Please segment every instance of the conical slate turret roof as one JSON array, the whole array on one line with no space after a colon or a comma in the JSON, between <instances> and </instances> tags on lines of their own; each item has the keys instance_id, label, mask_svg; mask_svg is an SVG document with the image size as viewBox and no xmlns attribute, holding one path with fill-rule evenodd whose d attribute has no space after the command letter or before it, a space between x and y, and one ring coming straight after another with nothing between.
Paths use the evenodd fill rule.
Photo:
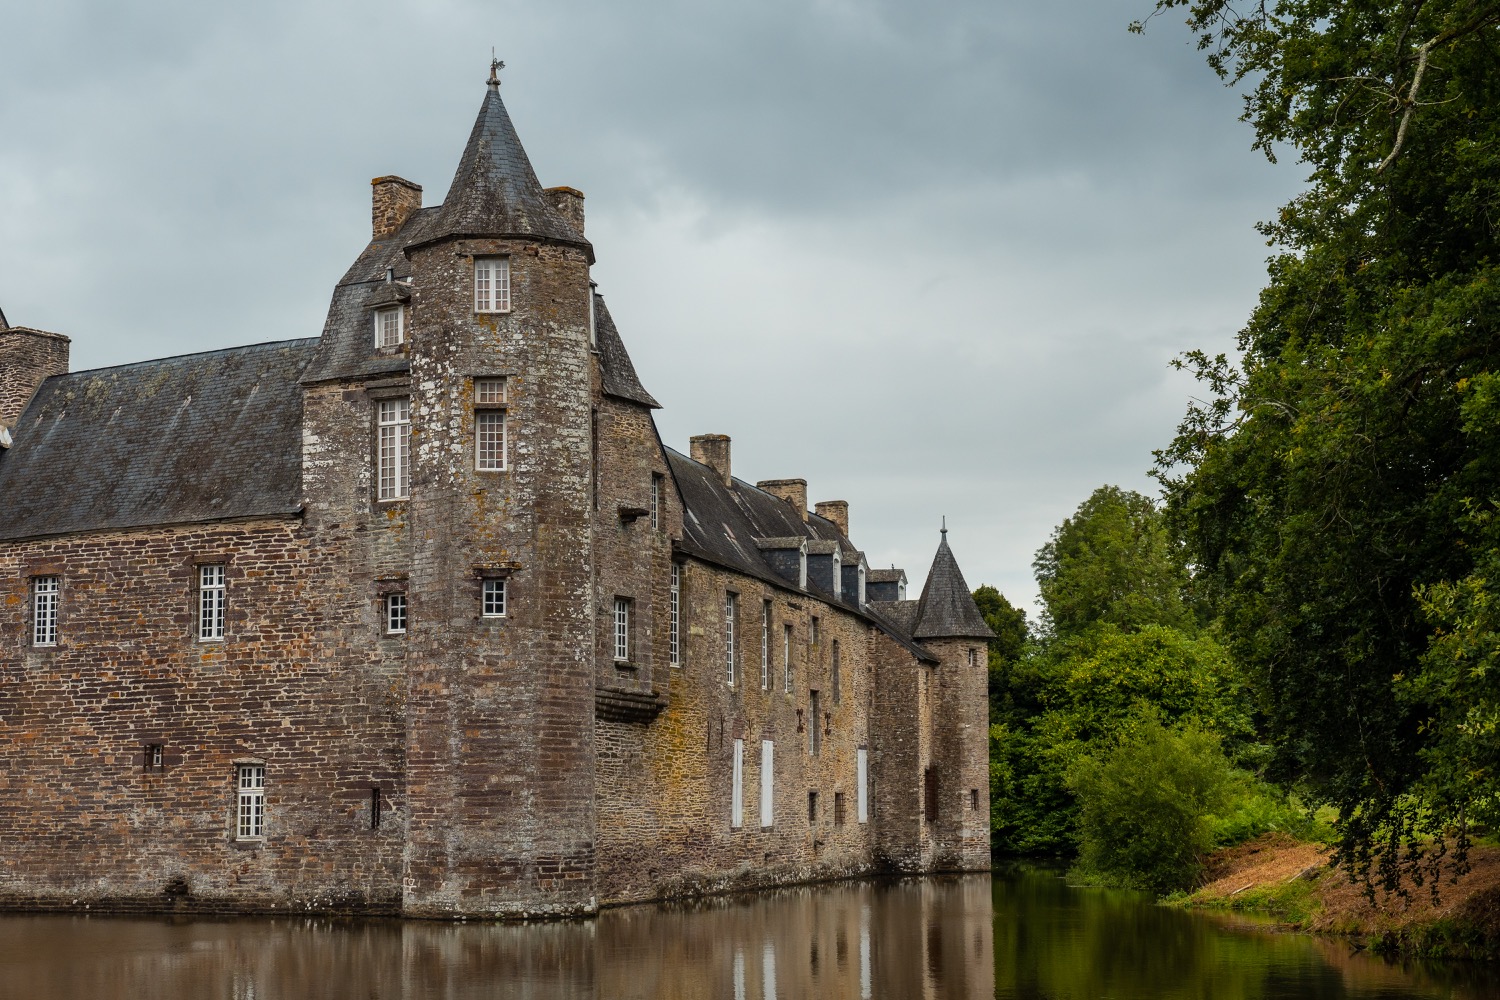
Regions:
<instances>
[{"instance_id":1,"label":"conical slate turret roof","mask_svg":"<svg viewBox=\"0 0 1500 1000\"><path fill-rule=\"evenodd\" d=\"M912 633L917 640L947 638L991 639L995 635L981 615L948 544L945 530L917 606Z\"/></svg>"},{"instance_id":2,"label":"conical slate turret roof","mask_svg":"<svg viewBox=\"0 0 1500 1000\"><path fill-rule=\"evenodd\" d=\"M535 174L499 94L499 83L492 80L449 190L439 211L430 239L456 235L493 236L529 236L589 246L586 240L549 202Z\"/></svg>"}]
</instances>

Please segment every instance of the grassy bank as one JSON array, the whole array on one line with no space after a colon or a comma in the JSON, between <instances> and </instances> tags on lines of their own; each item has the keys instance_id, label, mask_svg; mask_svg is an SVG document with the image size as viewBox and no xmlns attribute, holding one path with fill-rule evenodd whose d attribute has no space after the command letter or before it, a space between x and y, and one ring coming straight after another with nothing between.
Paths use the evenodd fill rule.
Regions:
<instances>
[{"instance_id":1,"label":"grassy bank","mask_svg":"<svg viewBox=\"0 0 1500 1000\"><path fill-rule=\"evenodd\" d=\"M1176 904L1194 908L1226 910L1267 915L1288 927L1307 931L1356 937L1378 953L1429 958L1500 960L1500 847L1477 846L1470 853L1471 870L1455 882L1445 876L1436 905L1427 887L1412 888L1406 898L1377 891L1374 902L1341 871L1330 867L1323 848L1276 833L1214 853L1209 862L1209 882L1194 893L1175 899Z\"/></svg>"}]
</instances>

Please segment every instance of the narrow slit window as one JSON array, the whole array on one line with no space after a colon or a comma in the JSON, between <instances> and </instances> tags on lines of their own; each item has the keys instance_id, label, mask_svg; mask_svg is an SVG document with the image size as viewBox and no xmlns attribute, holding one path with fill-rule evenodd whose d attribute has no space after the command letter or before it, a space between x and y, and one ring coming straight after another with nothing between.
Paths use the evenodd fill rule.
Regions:
<instances>
[{"instance_id":1,"label":"narrow slit window","mask_svg":"<svg viewBox=\"0 0 1500 1000\"><path fill-rule=\"evenodd\" d=\"M793 629L790 624L784 624L783 629L783 657L784 691L790 694L793 690L792 639Z\"/></svg>"},{"instance_id":2,"label":"narrow slit window","mask_svg":"<svg viewBox=\"0 0 1500 1000\"><path fill-rule=\"evenodd\" d=\"M265 822L265 767L261 765L240 765L238 769L236 835L239 840L259 840L264 838Z\"/></svg>"},{"instance_id":3,"label":"narrow slit window","mask_svg":"<svg viewBox=\"0 0 1500 1000\"><path fill-rule=\"evenodd\" d=\"M58 625L60 594L60 576L41 576L33 579L32 586L32 606L33 620L32 641L34 646L52 646L58 643Z\"/></svg>"},{"instance_id":4,"label":"narrow slit window","mask_svg":"<svg viewBox=\"0 0 1500 1000\"><path fill-rule=\"evenodd\" d=\"M680 621L681 605L681 566L674 562L671 566L669 621L669 663L676 668L681 665Z\"/></svg>"},{"instance_id":5,"label":"narrow slit window","mask_svg":"<svg viewBox=\"0 0 1500 1000\"><path fill-rule=\"evenodd\" d=\"M405 634L407 630L408 614L408 603L407 594L400 592L393 592L385 596L385 631L389 634Z\"/></svg>"},{"instance_id":6,"label":"narrow slit window","mask_svg":"<svg viewBox=\"0 0 1500 1000\"><path fill-rule=\"evenodd\" d=\"M725 644L726 679L729 686L733 687L737 680L736 630L737 608L737 595L732 592L726 593L724 614L725 624L724 632Z\"/></svg>"},{"instance_id":7,"label":"narrow slit window","mask_svg":"<svg viewBox=\"0 0 1500 1000\"><path fill-rule=\"evenodd\" d=\"M654 473L651 477L651 526L653 530L661 530L662 487L663 477Z\"/></svg>"},{"instance_id":8,"label":"narrow slit window","mask_svg":"<svg viewBox=\"0 0 1500 1000\"><path fill-rule=\"evenodd\" d=\"M225 616L227 591L225 566L220 564L199 566L199 641L219 641L225 638Z\"/></svg>"},{"instance_id":9,"label":"narrow slit window","mask_svg":"<svg viewBox=\"0 0 1500 1000\"><path fill-rule=\"evenodd\" d=\"M613 657L616 662L628 662L630 658L630 599L616 596L613 606Z\"/></svg>"},{"instance_id":10,"label":"narrow slit window","mask_svg":"<svg viewBox=\"0 0 1500 1000\"><path fill-rule=\"evenodd\" d=\"M509 260L503 257L476 258L474 264L475 311L481 313L507 312L511 309Z\"/></svg>"},{"instance_id":11,"label":"narrow slit window","mask_svg":"<svg viewBox=\"0 0 1500 1000\"><path fill-rule=\"evenodd\" d=\"M831 675L832 701L835 706L840 705L842 696L841 655L840 640L834 639L831 644Z\"/></svg>"},{"instance_id":12,"label":"narrow slit window","mask_svg":"<svg viewBox=\"0 0 1500 1000\"><path fill-rule=\"evenodd\" d=\"M507 616L507 580L503 578L492 578L483 580L482 589L482 616L488 618L498 618Z\"/></svg>"},{"instance_id":13,"label":"narrow slit window","mask_svg":"<svg viewBox=\"0 0 1500 1000\"><path fill-rule=\"evenodd\" d=\"M760 685L762 690L769 690L771 681L770 654L772 611L772 602L767 600L763 602L763 615L760 656Z\"/></svg>"},{"instance_id":14,"label":"narrow slit window","mask_svg":"<svg viewBox=\"0 0 1500 1000\"><path fill-rule=\"evenodd\" d=\"M834 792L834 816L833 821L835 826L840 827L845 825L845 797L843 792Z\"/></svg>"},{"instance_id":15,"label":"narrow slit window","mask_svg":"<svg viewBox=\"0 0 1500 1000\"><path fill-rule=\"evenodd\" d=\"M819 796L817 791L809 790L808 795L808 821L809 825L813 825L817 822L819 813L818 806L818 800Z\"/></svg>"},{"instance_id":16,"label":"narrow slit window","mask_svg":"<svg viewBox=\"0 0 1500 1000\"><path fill-rule=\"evenodd\" d=\"M405 499L409 496L410 456L409 448L410 412L408 397L379 401L377 412L378 436L378 499L382 501Z\"/></svg>"},{"instance_id":17,"label":"narrow slit window","mask_svg":"<svg viewBox=\"0 0 1500 1000\"><path fill-rule=\"evenodd\" d=\"M381 789L377 786L372 786L370 790L370 828L375 831L380 828L382 818L383 806Z\"/></svg>"},{"instance_id":18,"label":"narrow slit window","mask_svg":"<svg viewBox=\"0 0 1500 1000\"><path fill-rule=\"evenodd\" d=\"M818 757L821 749L822 727L822 718L820 708L820 692L814 690L809 692L809 703L807 731L809 736L808 747L809 756Z\"/></svg>"}]
</instances>

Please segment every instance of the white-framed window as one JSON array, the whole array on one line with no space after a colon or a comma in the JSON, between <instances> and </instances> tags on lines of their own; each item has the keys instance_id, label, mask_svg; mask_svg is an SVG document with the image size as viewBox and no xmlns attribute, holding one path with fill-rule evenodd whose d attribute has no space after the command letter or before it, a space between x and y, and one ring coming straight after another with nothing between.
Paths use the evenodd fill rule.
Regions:
<instances>
[{"instance_id":1,"label":"white-framed window","mask_svg":"<svg viewBox=\"0 0 1500 1000\"><path fill-rule=\"evenodd\" d=\"M385 632L389 634L405 634L407 630L408 610L408 603L407 594L403 592L393 592L387 594L384 599Z\"/></svg>"},{"instance_id":2,"label":"white-framed window","mask_svg":"<svg viewBox=\"0 0 1500 1000\"><path fill-rule=\"evenodd\" d=\"M487 578L482 581L482 616L488 618L506 617L507 613L507 579L501 578Z\"/></svg>"},{"instance_id":3,"label":"white-framed window","mask_svg":"<svg viewBox=\"0 0 1500 1000\"><path fill-rule=\"evenodd\" d=\"M662 476L658 474L651 474L651 526L653 530L660 530L661 526Z\"/></svg>"},{"instance_id":4,"label":"white-framed window","mask_svg":"<svg viewBox=\"0 0 1500 1000\"><path fill-rule=\"evenodd\" d=\"M786 623L783 627L783 659L784 689L785 693L791 693L793 689L792 644L793 629L792 625Z\"/></svg>"},{"instance_id":5,"label":"white-framed window","mask_svg":"<svg viewBox=\"0 0 1500 1000\"><path fill-rule=\"evenodd\" d=\"M501 313L511 311L509 260L504 257L479 257L474 260L475 313Z\"/></svg>"},{"instance_id":6,"label":"white-framed window","mask_svg":"<svg viewBox=\"0 0 1500 1000\"><path fill-rule=\"evenodd\" d=\"M410 489L410 398L402 397L388 400L382 400L377 403L378 451L378 499L382 501L407 499Z\"/></svg>"},{"instance_id":7,"label":"white-framed window","mask_svg":"<svg viewBox=\"0 0 1500 1000\"><path fill-rule=\"evenodd\" d=\"M679 667L682 663L680 634L681 592L681 566L674 562L671 566L669 612L669 661L672 666Z\"/></svg>"},{"instance_id":8,"label":"white-framed window","mask_svg":"<svg viewBox=\"0 0 1500 1000\"><path fill-rule=\"evenodd\" d=\"M811 616L810 621L810 645L815 646L819 645L820 639L820 620L818 616Z\"/></svg>"},{"instance_id":9,"label":"white-framed window","mask_svg":"<svg viewBox=\"0 0 1500 1000\"><path fill-rule=\"evenodd\" d=\"M226 567L221 564L199 566L199 641L221 641L225 638L226 582Z\"/></svg>"},{"instance_id":10,"label":"white-framed window","mask_svg":"<svg viewBox=\"0 0 1500 1000\"><path fill-rule=\"evenodd\" d=\"M507 467L508 442L506 380L502 378L475 378L474 384L475 428L475 466L477 471L504 471Z\"/></svg>"},{"instance_id":11,"label":"white-framed window","mask_svg":"<svg viewBox=\"0 0 1500 1000\"><path fill-rule=\"evenodd\" d=\"M763 614L760 656L760 684L762 691L770 689L770 652L772 613L772 604L771 600L764 600L763 605Z\"/></svg>"},{"instance_id":12,"label":"white-framed window","mask_svg":"<svg viewBox=\"0 0 1500 1000\"><path fill-rule=\"evenodd\" d=\"M264 840L265 820L265 766L258 764L240 764L237 770L236 838L240 840Z\"/></svg>"},{"instance_id":13,"label":"white-framed window","mask_svg":"<svg viewBox=\"0 0 1500 1000\"><path fill-rule=\"evenodd\" d=\"M744 795L743 769L744 745L743 739L736 738L733 743L732 797L731 808L731 828L736 829L743 827Z\"/></svg>"},{"instance_id":14,"label":"white-framed window","mask_svg":"<svg viewBox=\"0 0 1500 1000\"><path fill-rule=\"evenodd\" d=\"M870 785L870 751L863 747L859 747L855 762L856 776L859 780L855 790L855 805L858 816L859 822L864 823L870 822L870 793L868 789Z\"/></svg>"},{"instance_id":15,"label":"white-framed window","mask_svg":"<svg viewBox=\"0 0 1500 1000\"><path fill-rule=\"evenodd\" d=\"M774 742L764 738L761 742L760 777L760 827L769 828L774 825Z\"/></svg>"},{"instance_id":16,"label":"white-framed window","mask_svg":"<svg viewBox=\"0 0 1500 1000\"><path fill-rule=\"evenodd\" d=\"M726 592L724 613L725 623L725 646L726 680L729 686L733 687L737 680L736 626L737 612L737 594L730 592Z\"/></svg>"},{"instance_id":17,"label":"white-framed window","mask_svg":"<svg viewBox=\"0 0 1500 1000\"><path fill-rule=\"evenodd\" d=\"M377 349L397 347L404 342L404 308L398 305L378 309L374 311L374 327L375 345Z\"/></svg>"},{"instance_id":18,"label":"white-framed window","mask_svg":"<svg viewBox=\"0 0 1500 1000\"><path fill-rule=\"evenodd\" d=\"M972 668L976 665L977 657L977 651L974 647L967 648L967 665Z\"/></svg>"},{"instance_id":19,"label":"white-framed window","mask_svg":"<svg viewBox=\"0 0 1500 1000\"><path fill-rule=\"evenodd\" d=\"M32 581L32 645L37 646L52 646L58 643L58 626L60 595L60 577L54 575L34 577Z\"/></svg>"},{"instance_id":20,"label":"white-framed window","mask_svg":"<svg viewBox=\"0 0 1500 1000\"><path fill-rule=\"evenodd\" d=\"M628 598L616 597L613 604L613 657L616 662L628 662L630 658L630 608L631 602Z\"/></svg>"},{"instance_id":21,"label":"white-framed window","mask_svg":"<svg viewBox=\"0 0 1500 1000\"><path fill-rule=\"evenodd\" d=\"M838 550L835 550L832 555L832 592L835 598L841 598L842 594L842 565L841 556Z\"/></svg>"}]
</instances>

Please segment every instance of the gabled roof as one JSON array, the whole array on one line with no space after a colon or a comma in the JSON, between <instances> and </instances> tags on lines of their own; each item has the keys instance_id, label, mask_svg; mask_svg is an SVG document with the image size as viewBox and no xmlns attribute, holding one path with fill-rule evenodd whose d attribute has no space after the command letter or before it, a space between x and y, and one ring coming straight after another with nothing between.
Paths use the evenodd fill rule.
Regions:
<instances>
[{"instance_id":1,"label":"gabled roof","mask_svg":"<svg viewBox=\"0 0 1500 1000\"><path fill-rule=\"evenodd\" d=\"M528 236L578 245L593 253L588 242L551 204L537 178L499 94L499 84L491 82L446 198L441 206L430 240L451 236Z\"/></svg>"},{"instance_id":2,"label":"gabled roof","mask_svg":"<svg viewBox=\"0 0 1500 1000\"><path fill-rule=\"evenodd\" d=\"M944 528L941 541L917 605L912 633L917 640L942 638L994 638L994 634L981 615L949 547Z\"/></svg>"},{"instance_id":3,"label":"gabled roof","mask_svg":"<svg viewBox=\"0 0 1500 1000\"><path fill-rule=\"evenodd\" d=\"M602 391L607 394L652 408L661 408L659 404L642 386L624 344L601 295L594 293L596 338L601 365Z\"/></svg>"},{"instance_id":4,"label":"gabled roof","mask_svg":"<svg viewBox=\"0 0 1500 1000\"><path fill-rule=\"evenodd\" d=\"M16 426L14 447L0 452L0 540L88 531L262 516L285 516L300 511L302 393L298 380L318 342L295 340L204 353L50 377L45 381Z\"/></svg>"}]
</instances>

